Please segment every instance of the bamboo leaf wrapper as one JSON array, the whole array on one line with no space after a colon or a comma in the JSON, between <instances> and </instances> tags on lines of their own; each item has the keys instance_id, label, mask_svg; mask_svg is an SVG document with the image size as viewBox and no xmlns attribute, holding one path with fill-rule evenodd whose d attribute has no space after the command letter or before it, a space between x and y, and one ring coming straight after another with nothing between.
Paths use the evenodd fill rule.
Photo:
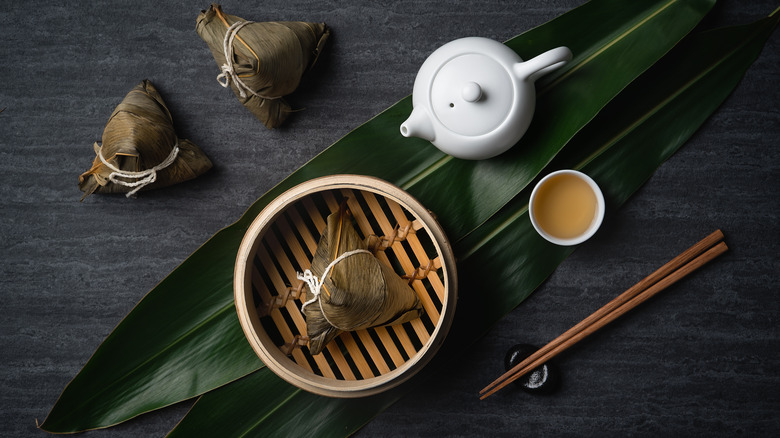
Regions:
<instances>
[{"instance_id":1,"label":"bamboo leaf wrapper","mask_svg":"<svg viewBox=\"0 0 780 438\"><path fill-rule=\"evenodd\" d=\"M90 169L79 176L79 189L84 192L82 200L93 193L124 193L133 194L137 191L163 187L195 178L211 168L212 163L202 150L189 140L177 138L171 115L160 94L150 81L144 80L130 91L112 113L102 135L102 146L95 143L94 149L96 156Z\"/></svg>"},{"instance_id":2,"label":"bamboo leaf wrapper","mask_svg":"<svg viewBox=\"0 0 780 438\"><path fill-rule=\"evenodd\" d=\"M222 12L220 5L214 4L197 16L196 31L207 44L217 64L222 71L218 79L223 86L229 86L243 105L269 129L277 127L283 123L292 110L283 97L293 92L298 86L303 75L316 61L330 33L325 23L295 22L253 22Z\"/></svg>"},{"instance_id":3,"label":"bamboo leaf wrapper","mask_svg":"<svg viewBox=\"0 0 780 438\"><path fill-rule=\"evenodd\" d=\"M322 277L322 291L315 295L313 290L306 291L307 304L304 309L311 354L319 354L325 346L343 331L353 331L376 326L400 324L419 317L422 312L422 306L415 292L389 267L379 262L377 258L367 250L368 245L360 238L352 225L349 212L343 203L340 210L328 216L326 227L323 231L312 263L311 272L318 278Z\"/></svg>"}]
</instances>

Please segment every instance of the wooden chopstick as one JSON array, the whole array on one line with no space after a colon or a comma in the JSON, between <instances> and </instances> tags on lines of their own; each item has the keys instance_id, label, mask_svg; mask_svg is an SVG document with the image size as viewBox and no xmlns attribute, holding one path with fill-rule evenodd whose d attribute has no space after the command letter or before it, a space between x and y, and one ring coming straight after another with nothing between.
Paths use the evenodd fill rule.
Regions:
<instances>
[{"instance_id":1,"label":"wooden chopstick","mask_svg":"<svg viewBox=\"0 0 780 438\"><path fill-rule=\"evenodd\" d=\"M516 380L612 321L721 254L727 250L726 243L720 242L724 237L721 230L717 230L664 265L570 329L525 359L480 391L480 399L484 399Z\"/></svg>"}]
</instances>

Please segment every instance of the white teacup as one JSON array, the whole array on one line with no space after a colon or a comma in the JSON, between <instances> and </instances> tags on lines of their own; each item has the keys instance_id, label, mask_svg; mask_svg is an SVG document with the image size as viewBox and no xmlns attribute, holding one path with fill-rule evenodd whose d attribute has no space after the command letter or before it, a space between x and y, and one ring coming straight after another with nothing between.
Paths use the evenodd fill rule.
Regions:
<instances>
[{"instance_id":1,"label":"white teacup","mask_svg":"<svg viewBox=\"0 0 780 438\"><path fill-rule=\"evenodd\" d=\"M533 188L529 203L529 214L533 227L543 238L557 245L568 246L580 244L593 236L602 223L605 211L605 203L603 195L599 187L587 174L574 170L560 170L547 175Z\"/></svg>"}]
</instances>

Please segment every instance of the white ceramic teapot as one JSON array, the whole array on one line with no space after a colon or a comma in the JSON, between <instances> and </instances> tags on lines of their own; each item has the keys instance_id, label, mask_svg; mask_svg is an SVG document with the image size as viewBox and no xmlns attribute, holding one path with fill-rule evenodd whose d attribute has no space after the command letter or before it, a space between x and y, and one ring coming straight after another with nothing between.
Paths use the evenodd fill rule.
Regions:
<instances>
[{"instance_id":1,"label":"white ceramic teapot","mask_svg":"<svg viewBox=\"0 0 780 438\"><path fill-rule=\"evenodd\" d=\"M400 128L402 135L409 137L419 137L430 141L443 152L459 158L475 160L493 157L511 148L523 135L529 126L535 107L535 79L563 65L573 57L568 47L555 48L524 62L513 50L498 41L479 37L468 37L449 42L432 53L422 65L416 77L413 90L413 112Z\"/></svg>"}]
</instances>

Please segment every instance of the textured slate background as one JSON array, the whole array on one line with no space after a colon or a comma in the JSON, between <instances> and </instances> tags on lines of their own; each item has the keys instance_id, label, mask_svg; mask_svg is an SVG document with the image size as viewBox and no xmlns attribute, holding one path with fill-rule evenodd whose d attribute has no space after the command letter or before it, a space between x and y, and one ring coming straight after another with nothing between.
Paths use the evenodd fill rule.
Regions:
<instances>
[{"instance_id":1,"label":"textured slate background","mask_svg":"<svg viewBox=\"0 0 780 438\"><path fill-rule=\"evenodd\" d=\"M0 437L43 436L35 427L101 341L144 294L217 230L237 219L250 203L303 163L372 116L410 93L417 68L431 51L451 39L474 35L505 40L581 4L580 0L476 1L387 1L371 3L292 0L224 3L227 12L258 21L287 19L328 22L334 34L319 65L289 101L307 110L294 115L281 130L268 131L216 83L217 65L193 29L197 13L208 3L140 1L55 2L6 2L0 19L0 176ZM682 150L669 160L623 209L613 213L597 236L575 252L545 284L443 373L366 425L358 436L474 436L527 434L544 436L773 435L780 427L780 372L778 214L780 39L776 33L733 95ZM91 165L93 147L115 105L143 78L151 79L166 100L181 136L200 144L215 164L214 170L196 181L132 198L95 196L80 204L75 177ZM565 377L560 392L540 398L511 389L480 403L475 393L501 372L503 352L516 341L544 344L718 226L725 231L731 252L557 359ZM171 429L192 403L184 403L87 436L161 436ZM717 6L709 24L740 24L765 16L777 6L771 1L726 1Z\"/></svg>"}]
</instances>

